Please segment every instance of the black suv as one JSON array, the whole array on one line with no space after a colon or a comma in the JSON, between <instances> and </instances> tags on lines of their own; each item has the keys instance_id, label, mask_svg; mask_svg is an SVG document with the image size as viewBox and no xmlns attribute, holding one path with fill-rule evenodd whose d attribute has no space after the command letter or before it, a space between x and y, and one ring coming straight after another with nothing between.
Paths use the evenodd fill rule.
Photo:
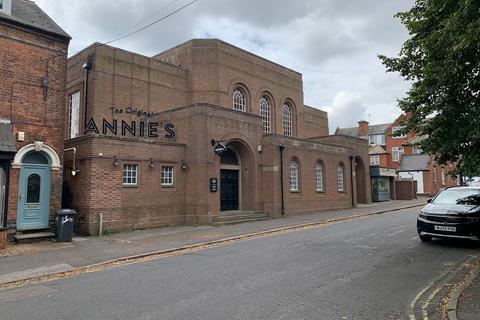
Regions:
<instances>
[{"instance_id":1,"label":"black suv","mask_svg":"<svg viewBox=\"0 0 480 320\"><path fill-rule=\"evenodd\" d=\"M462 187L452 187L440 191L433 199L429 200L427 205L421 210L417 220L417 228L419 236L422 241L430 241L432 237L455 238L469 239L476 240L480 239L480 188Z\"/></svg>"}]
</instances>

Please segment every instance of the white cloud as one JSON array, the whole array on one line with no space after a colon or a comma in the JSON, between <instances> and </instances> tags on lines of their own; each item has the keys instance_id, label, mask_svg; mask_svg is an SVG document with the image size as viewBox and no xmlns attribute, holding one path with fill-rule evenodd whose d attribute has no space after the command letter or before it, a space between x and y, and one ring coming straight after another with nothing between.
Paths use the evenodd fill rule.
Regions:
<instances>
[{"instance_id":1,"label":"white cloud","mask_svg":"<svg viewBox=\"0 0 480 320\"><path fill-rule=\"evenodd\" d=\"M385 73L385 69L378 59L377 54L395 55L409 36L397 18L392 17L396 12L406 10L413 4L413 0L386 1L382 0L304 0L300 1L282 0L244 0L240 3L234 0L200 0L192 6L147 30L112 45L147 55L153 55L195 37L218 38L302 73L304 78L305 104L329 111L331 133L338 126L353 126L362 118L374 123L390 122L400 113L395 101L403 96L409 86L398 75ZM189 1L180 0L167 10L156 12L172 0L111 0L95 1L73 0L37 0L38 4L73 37L70 52L77 51L96 41L107 41L128 30L139 21L146 18L146 24Z\"/></svg>"}]
</instances>

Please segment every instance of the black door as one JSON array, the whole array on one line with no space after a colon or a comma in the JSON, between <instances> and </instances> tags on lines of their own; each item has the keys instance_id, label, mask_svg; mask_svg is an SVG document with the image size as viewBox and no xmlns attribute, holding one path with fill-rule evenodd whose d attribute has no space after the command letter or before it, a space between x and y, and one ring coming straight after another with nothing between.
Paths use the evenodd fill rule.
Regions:
<instances>
[{"instance_id":1,"label":"black door","mask_svg":"<svg viewBox=\"0 0 480 320\"><path fill-rule=\"evenodd\" d=\"M222 169L221 172L220 186L221 190L221 211L239 210L239 170L226 170Z\"/></svg>"}]
</instances>

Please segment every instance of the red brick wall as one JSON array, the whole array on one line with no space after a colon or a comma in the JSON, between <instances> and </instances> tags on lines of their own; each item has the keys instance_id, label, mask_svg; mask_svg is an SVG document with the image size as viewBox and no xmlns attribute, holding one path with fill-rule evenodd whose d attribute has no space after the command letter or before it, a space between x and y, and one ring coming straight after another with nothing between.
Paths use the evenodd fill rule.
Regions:
<instances>
[{"instance_id":1,"label":"red brick wall","mask_svg":"<svg viewBox=\"0 0 480 320\"><path fill-rule=\"evenodd\" d=\"M0 118L9 119L14 126L14 133L21 131L25 132L25 141L16 143L17 150L36 141L43 141L57 152L61 162L63 161L64 131L63 125L65 116L65 99L64 92L65 88L68 41L63 39L57 39L24 29L1 23L0 28L0 88ZM10 178L8 213L7 223L11 227L15 227L18 192L19 169L12 168ZM52 188L50 206L51 221L54 217L55 210L61 206L62 171L52 171ZM49 82L48 89L42 88L42 79L47 75Z\"/></svg>"}]
</instances>

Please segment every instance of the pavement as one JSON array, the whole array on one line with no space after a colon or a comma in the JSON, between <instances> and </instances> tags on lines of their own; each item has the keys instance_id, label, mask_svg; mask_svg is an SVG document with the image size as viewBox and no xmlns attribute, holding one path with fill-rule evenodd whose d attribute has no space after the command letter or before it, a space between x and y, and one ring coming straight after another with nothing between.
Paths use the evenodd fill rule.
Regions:
<instances>
[{"instance_id":1,"label":"pavement","mask_svg":"<svg viewBox=\"0 0 480 320\"><path fill-rule=\"evenodd\" d=\"M469 282L466 286L462 287L459 292L459 296L457 302L456 315L449 317L449 320L478 320L480 317L480 279L478 266L471 278Z\"/></svg>"}]
</instances>

